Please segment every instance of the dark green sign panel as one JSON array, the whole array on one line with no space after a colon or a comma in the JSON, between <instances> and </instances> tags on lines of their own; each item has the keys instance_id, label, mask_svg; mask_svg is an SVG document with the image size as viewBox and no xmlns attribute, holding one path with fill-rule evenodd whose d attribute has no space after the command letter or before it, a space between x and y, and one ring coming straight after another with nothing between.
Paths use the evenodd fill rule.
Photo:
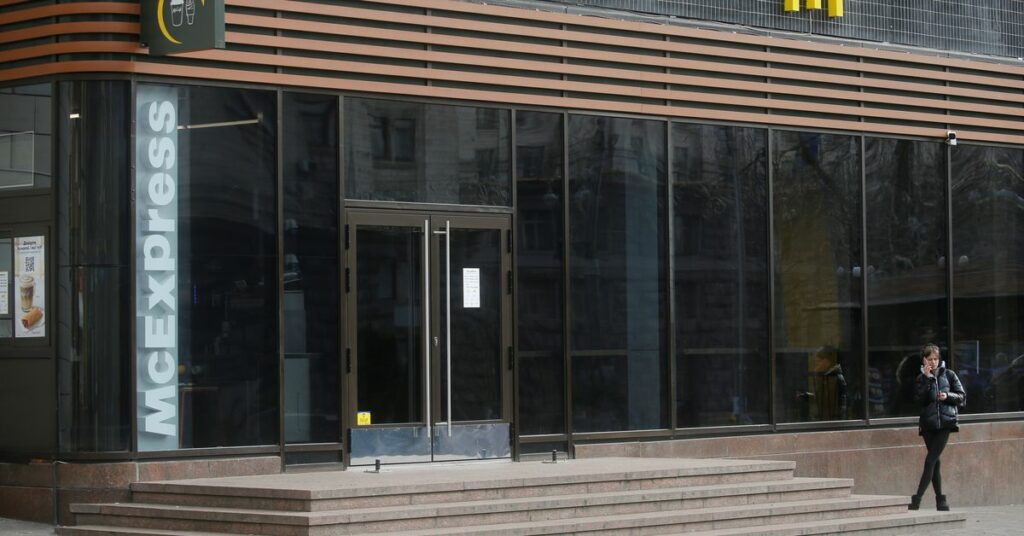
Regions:
<instances>
[{"instance_id":1,"label":"dark green sign panel","mask_svg":"<svg viewBox=\"0 0 1024 536\"><path fill-rule=\"evenodd\" d=\"M141 20L142 40L149 48L150 55L164 55L190 51L225 47L224 0L141 0Z\"/></svg>"}]
</instances>

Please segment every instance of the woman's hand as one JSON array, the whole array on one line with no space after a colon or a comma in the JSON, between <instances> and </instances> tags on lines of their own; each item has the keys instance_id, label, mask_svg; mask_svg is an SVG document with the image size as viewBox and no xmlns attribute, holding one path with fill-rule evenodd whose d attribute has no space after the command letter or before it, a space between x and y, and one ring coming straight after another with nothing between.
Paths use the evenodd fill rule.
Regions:
<instances>
[{"instance_id":1,"label":"woman's hand","mask_svg":"<svg viewBox=\"0 0 1024 536\"><path fill-rule=\"evenodd\" d=\"M944 401L946 400L948 396L946 392L939 392L938 395L938 400L940 401Z\"/></svg>"}]
</instances>

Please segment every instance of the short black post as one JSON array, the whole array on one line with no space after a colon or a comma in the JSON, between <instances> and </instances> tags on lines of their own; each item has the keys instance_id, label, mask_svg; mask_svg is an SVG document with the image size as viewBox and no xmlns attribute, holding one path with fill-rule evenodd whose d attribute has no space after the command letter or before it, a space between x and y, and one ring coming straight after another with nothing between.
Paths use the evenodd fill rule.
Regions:
<instances>
[{"instance_id":1,"label":"short black post","mask_svg":"<svg viewBox=\"0 0 1024 536\"><path fill-rule=\"evenodd\" d=\"M551 462L553 463L557 463L557 452L554 448L551 452Z\"/></svg>"},{"instance_id":2,"label":"short black post","mask_svg":"<svg viewBox=\"0 0 1024 536\"><path fill-rule=\"evenodd\" d=\"M381 468L381 463L380 459L375 459L375 472L379 473Z\"/></svg>"}]
</instances>

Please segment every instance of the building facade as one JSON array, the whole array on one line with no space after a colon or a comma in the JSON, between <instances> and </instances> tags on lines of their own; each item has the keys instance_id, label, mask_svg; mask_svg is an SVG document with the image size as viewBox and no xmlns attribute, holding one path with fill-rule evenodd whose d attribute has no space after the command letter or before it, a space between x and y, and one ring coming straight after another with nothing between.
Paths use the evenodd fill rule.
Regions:
<instances>
[{"instance_id":1,"label":"building facade","mask_svg":"<svg viewBox=\"0 0 1024 536\"><path fill-rule=\"evenodd\" d=\"M157 56L142 36L140 2L0 1L0 456L13 467L41 461L76 465L279 456L277 467L307 463L367 464L503 458L573 451L583 444L917 426L908 391L922 343L936 342L967 387L966 424L1024 422L1024 85L1022 2L1007 0L967 11L968 2L846 2L841 18L797 2L750 0L731 12L700 1L573 5L539 2L224 0L223 46ZM159 27L169 41L220 3L171 2Z\"/></svg>"}]
</instances>

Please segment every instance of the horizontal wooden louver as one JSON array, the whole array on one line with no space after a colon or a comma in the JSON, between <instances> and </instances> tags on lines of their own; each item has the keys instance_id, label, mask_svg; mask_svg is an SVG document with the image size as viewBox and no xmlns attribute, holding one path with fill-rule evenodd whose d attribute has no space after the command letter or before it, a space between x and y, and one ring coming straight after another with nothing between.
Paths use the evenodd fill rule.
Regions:
<instances>
[{"instance_id":1,"label":"horizontal wooden louver","mask_svg":"<svg viewBox=\"0 0 1024 536\"><path fill-rule=\"evenodd\" d=\"M671 118L731 121L779 126L944 138L947 129L956 129L961 140L1024 144L1024 68L1006 62L887 50L662 24L444 0L372 0L340 4L289 0L227 0L227 49L188 53L168 58L151 58L138 42L138 1L82 2L48 5L28 1L0 0L0 84L68 74L98 73L160 75L191 80L224 81L357 92L660 116Z\"/></svg>"}]
</instances>

